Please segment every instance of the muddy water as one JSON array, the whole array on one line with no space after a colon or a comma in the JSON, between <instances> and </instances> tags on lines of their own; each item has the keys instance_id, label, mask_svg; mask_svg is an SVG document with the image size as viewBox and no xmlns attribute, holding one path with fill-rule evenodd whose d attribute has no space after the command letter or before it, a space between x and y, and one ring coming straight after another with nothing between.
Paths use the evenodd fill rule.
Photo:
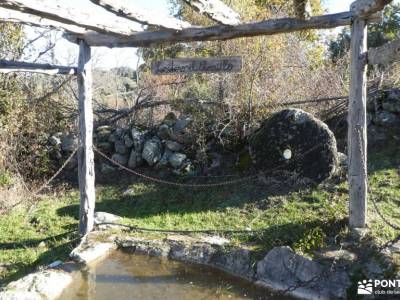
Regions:
<instances>
[{"instance_id":1,"label":"muddy water","mask_svg":"<svg viewBox=\"0 0 400 300\"><path fill-rule=\"evenodd\" d=\"M164 259L115 251L105 260L79 274L72 285L62 295L59 300L122 300L126 299L133 300L190 300L205 299L209 300L216 299L220 300L259 299L288 299L271 295L267 290L255 287L248 283L207 267L171 261Z\"/></svg>"}]
</instances>

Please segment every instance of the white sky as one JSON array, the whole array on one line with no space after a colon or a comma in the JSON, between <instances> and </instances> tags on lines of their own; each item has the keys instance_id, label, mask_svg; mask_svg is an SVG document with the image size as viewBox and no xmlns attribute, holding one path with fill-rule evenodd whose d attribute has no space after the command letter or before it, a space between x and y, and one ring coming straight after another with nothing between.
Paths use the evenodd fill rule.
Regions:
<instances>
[{"instance_id":1,"label":"white sky","mask_svg":"<svg viewBox=\"0 0 400 300\"><path fill-rule=\"evenodd\" d=\"M120 66L124 66L136 68L137 63L136 48L110 49L102 47L96 47L93 52L94 56L95 66L98 67L107 69ZM55 51L55 56L60 64L74 64L78 53L78 46L61 39L57 44ZM135 3L139 7L143 9L152 11L154 13L162 15L168 15L170 12L170 8L167 0L122 0ZM65 5L77 7L83 11L90 11L91 13L102 14L107 17L108 12L90 2L90 0L61 0L65 1ZM323 0L323 4L328 13L333 13L347 11L349 10L350 4L355 0ZM32 32L28 31L28 36L32 36ZM141 28L138 25L138 30Z\"/></svg>"}]
</instances>

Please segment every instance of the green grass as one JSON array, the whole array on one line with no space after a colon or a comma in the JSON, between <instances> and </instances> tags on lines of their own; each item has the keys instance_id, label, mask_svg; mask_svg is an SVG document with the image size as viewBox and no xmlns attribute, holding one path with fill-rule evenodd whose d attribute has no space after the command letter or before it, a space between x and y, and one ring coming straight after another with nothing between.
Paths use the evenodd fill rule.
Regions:
<instances>
[{"instance_id":1,"label":"green grass","mask_svg":"<svg viewBox=\"0 0 400 300\"><path fill-rule=\"evenodd\" d=\"M288 193L285 186L281 186L272 192L260 183L255 182L210 189L199 189L173 188L139 181L133 182L126 180L116 185L102 186L97 187L97 199L96 210L110 212L124 217L123 223L142 227L168 229L197 230L213 229L220 230L263 230L253 234L237 234L229 237L236 243L246 244L262 254L274 246L288 245L301 252L310 253L314 249L330 244L344 237L347 231L348 189L346 182L332 182L321 187ZM60 195L45 198L29 211L21 209L0 217L0 280L5 283L15 279L36 268L58 259L65 260L76 242L76 234L58 235L77 229L78 208L78 192L72 189ZM384 213L394 222L400 215L399 203L400 199L400 156L395 154L400 145L395 144L388 147L384 147L371 155L370 183L374 194L379 200L379 205ZM371 234L379 243L396 237L396 232L383 223L370 205L369 211ZM133 192L129 195L122 195L129 187ZM39 240L54 236L43 243Z\"/></svg>"}]
</instances>

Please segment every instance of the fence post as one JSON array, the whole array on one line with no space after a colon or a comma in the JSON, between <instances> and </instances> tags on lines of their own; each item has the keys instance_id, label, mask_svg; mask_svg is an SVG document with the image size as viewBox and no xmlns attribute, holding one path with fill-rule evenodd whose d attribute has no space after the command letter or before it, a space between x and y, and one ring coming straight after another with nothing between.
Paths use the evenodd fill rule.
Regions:
<instances>
[{"instance_id":1,"label":"fence post","mask_svg":"<svg viewBox=\"0 0 400 300\"><path fill-rule=\"evenodd\" d=\"M367 59L366 55L367 51L367 21L356 17L351 27L350 70L349 112L348 113L348 148L349 170L348 170L350 198L349 210L350 220L350 228L365 228L367 221L367 131L366 112L367 90Z\"/></svg>"},{"instance_id":2,"label":"fence post","mask_svg":"<svg viewBox=\"0 0 400 300\"><path fill-rule=\"evenodd\" d=\"M92 78L91 49L85 41L81 40L79 44L79 51L78 72L77 76L79 97L79 138L78 161L78 169L80 196L79 232L82 237L92 230L94 221L95 191L94 155L93 152L93 121L92 98Z\"/></svg>"}]
</instances>

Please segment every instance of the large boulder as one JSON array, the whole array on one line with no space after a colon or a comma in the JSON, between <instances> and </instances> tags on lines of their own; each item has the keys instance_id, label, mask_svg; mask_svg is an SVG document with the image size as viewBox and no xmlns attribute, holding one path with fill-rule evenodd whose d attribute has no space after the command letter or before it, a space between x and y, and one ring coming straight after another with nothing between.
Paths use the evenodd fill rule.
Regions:
<instances>
[{"instance_id":1,"label":"large boulder","mask_svg":"<svg viewBox=\"0 0 400 300\"><path fill-rule=\"evenodd\" d=\"M151 138L153 139L147 140L144 144L144 145L142 153L142 158L151 166L155 165L161 158L162 154L162 146L160 140L156 138Z\"/></svg>"},{"instance_id":2,"label":"large boulder","mask_svg":"<svg viewBox=\"0 0 400 300\"><path fill-rule=\"evenodd\" d=\"M303 299L346 299L347 293L347 289L351 283L346 271L331 270L330 266L326 266L295 253L288 247L275 247L265 257L265 258L257 263L257 269L256 276L257 284L280 291L289 289L291 287L297 287L287 294Z\"/></svg>"},{"instance_id":3,"label":"large boulder","mask_svg":"<svg viewBox=\"0 0 400 300\"><path fill-rule=\"evenodd\" d=\"M337 169L338 162L336 141L333 133L329 130L328 126L308 113L298 109L286 109L276 113L266 120L256 132L249 139L250 143L251 153L256 161L257 167L263 171L268 172L278 170L282 170L296 173L303 177L309 178L318 183L332 176Z\"/></svg>"}]
</instances>

